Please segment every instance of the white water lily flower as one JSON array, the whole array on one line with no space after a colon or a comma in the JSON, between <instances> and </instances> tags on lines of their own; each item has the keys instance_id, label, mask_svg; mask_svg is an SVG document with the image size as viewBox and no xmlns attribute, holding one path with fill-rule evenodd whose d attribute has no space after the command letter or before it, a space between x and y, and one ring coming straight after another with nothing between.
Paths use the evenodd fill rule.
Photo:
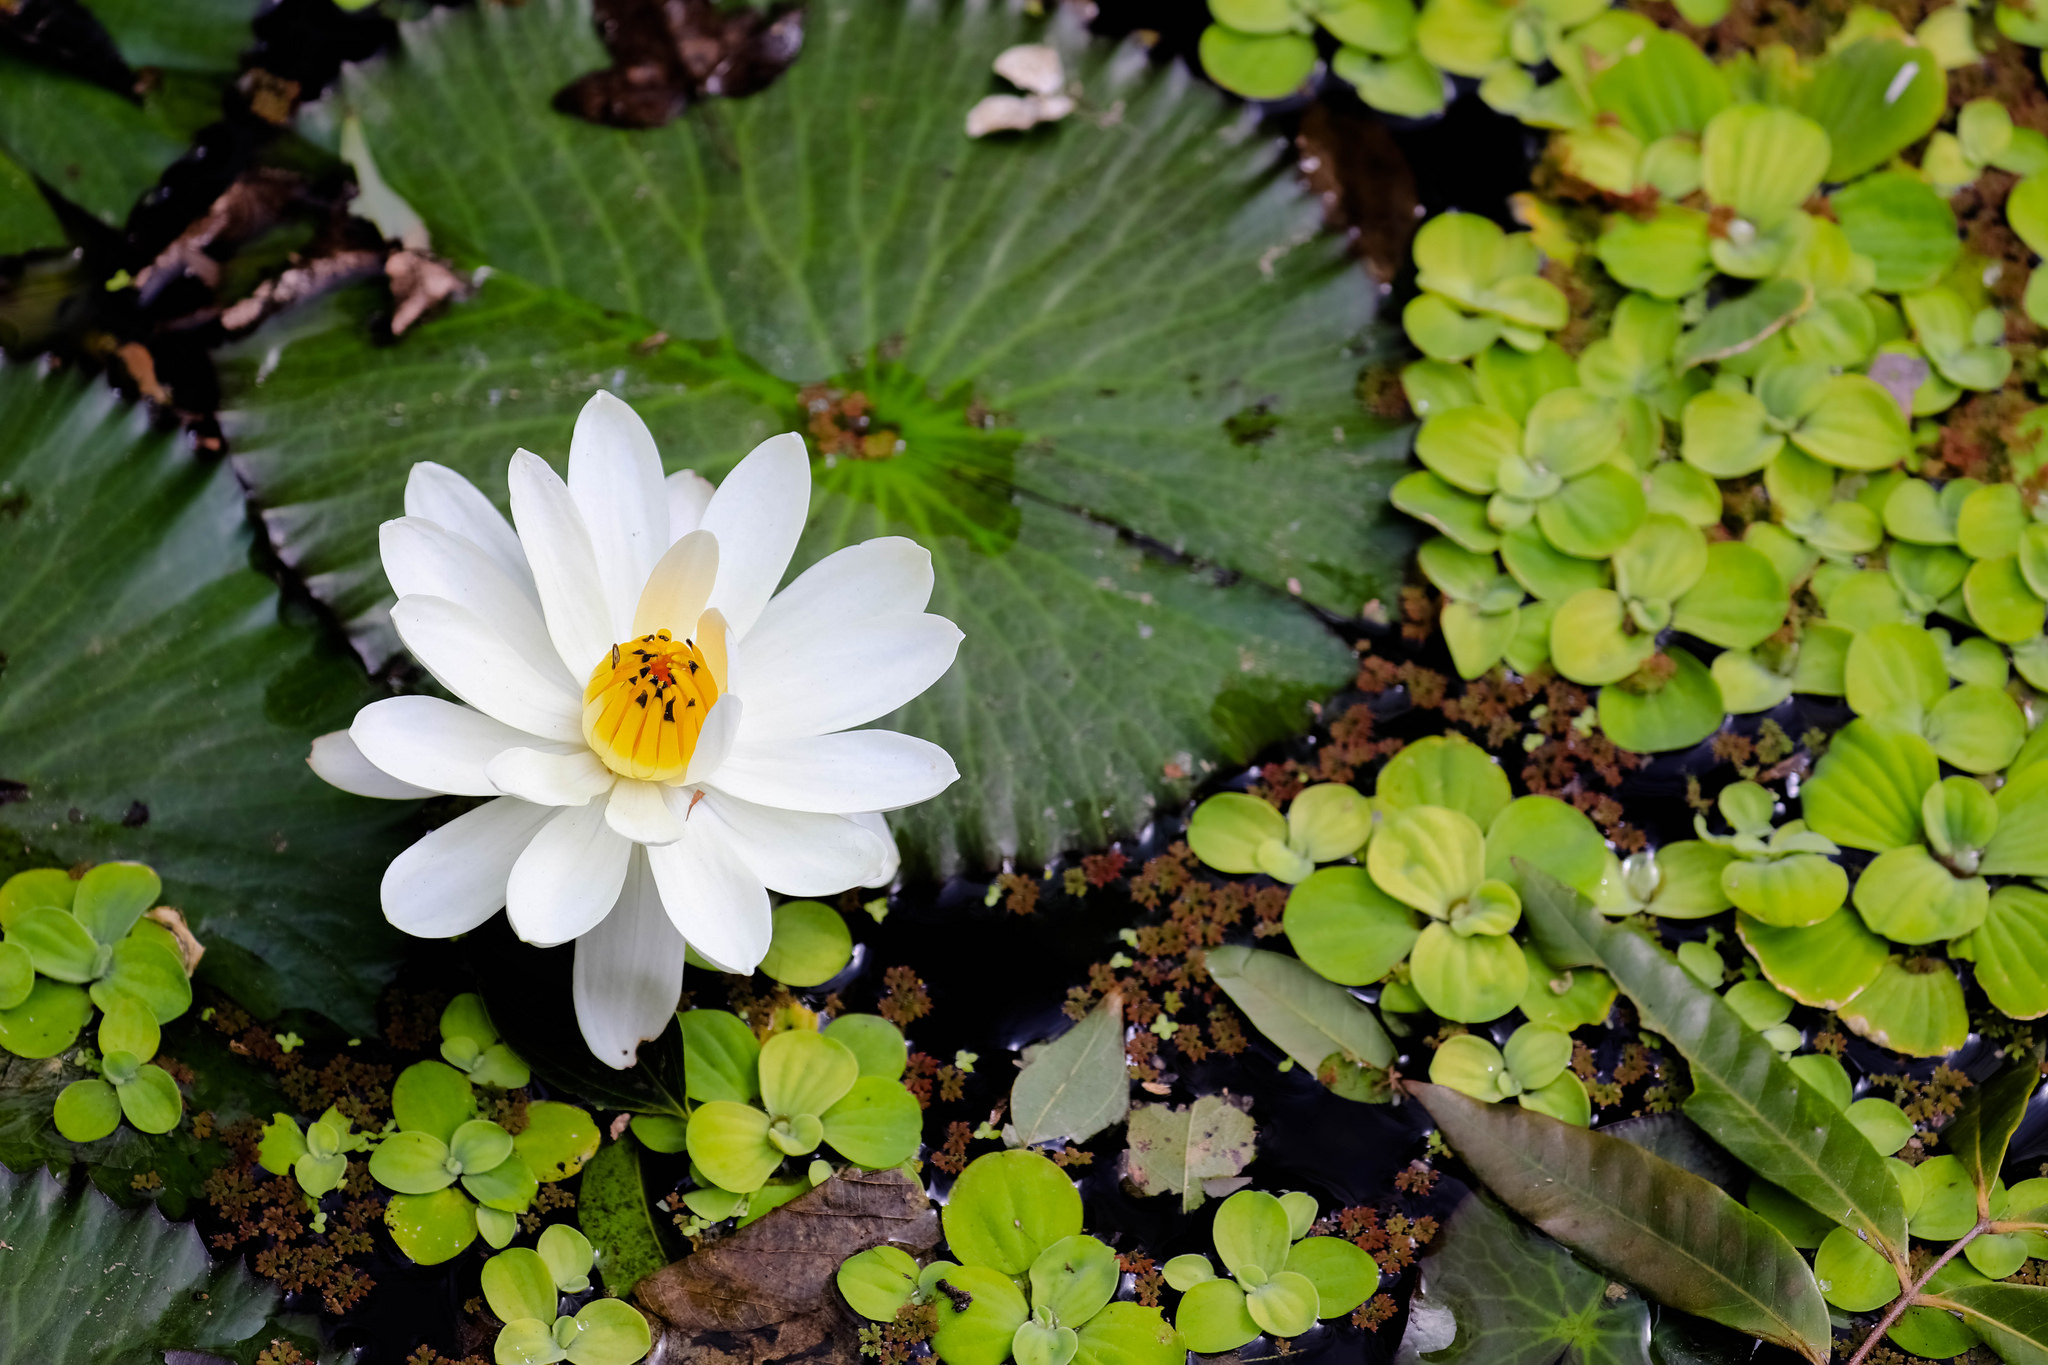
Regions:
<instances>
[{"instance_id":1,"label":"white water lily flower","mask_svg":"<svg viewBox=\"0 0 2048 1365\"><path fill-rule=\"evenodd\" d=\"M948 619L924 612L934 583L929 552L903 537L874 539L830 554L776 594L808 514L811 472L803 439L791 432L761 443L716 487L688 470L665 478L651 433L625 402L599 391L577 417L565 483L540 457L520 449L510 463L511 523L463 476L430 462L412 468L402 517L381 527L382 564L398 596L391 619L413 658L466 706L428 696L393 697L364 707L350 728L315 740L309 763L330 784L364 796L408 799L437 793L497 798L431 832L392 862L381 884L385 915L407 933L440 938L473 930L503 906L518 937L542 947L575 941L574 1000L583 1036L601 1061L625 1068L672 1017L681 992L685 943L723 971L752 972L770 946L769 890L806 897L889 883L899 860L881 813L930 799L958 777L945 751L919 738L860 727L916 698L950 668L962 635Z\"/></svg>"}]
</instances>

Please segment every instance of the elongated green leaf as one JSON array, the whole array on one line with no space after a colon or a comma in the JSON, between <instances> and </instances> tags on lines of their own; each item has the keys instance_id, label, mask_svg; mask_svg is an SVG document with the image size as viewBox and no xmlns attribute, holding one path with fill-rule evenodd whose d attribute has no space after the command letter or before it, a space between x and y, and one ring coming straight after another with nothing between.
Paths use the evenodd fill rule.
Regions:
<instances>
[{"instance_id":1,"label":"elongated green leaf","mask_svg":"<svg viewBox=\"0 0 2048 1365\"><path fill-rule=\"evenodd\" d=\"M475 299L379 348L358 315L284 346L258 332L222 375L239 461L261 492L283 552L377 651L386 649L376 528L400 509L406 469L425 458L459 469L497 497L515 445L558 457L592 388L612 387L645 414L668 465L718 477L759 439L817 421L802 391L815 383L867 396L877 432L901 435L869 459L815 449L813 513L793 569L869 536L911 535L934 553L933 606L967 636L954 670L888 724L942 743L967 772L1006 772L892 817L912 866L1041 860L1059 847L1102 844L1185 795L1192 779L1161 776L1168 755L1239 760L1303 725L1304 705L1351 675L1351 655L1285 591L1347 615L1388 590L1408 532L1383 511L1402 439L1361 412L1353 394L1374 293L1335 239L1317 236L1321 206L1282 171L1281 145L1239 132L1236 110L1206 88L1089 39L1074 20L1037 25L1007 5L853 0L807 26L803 55L773 87L743 100L705 101L662 130L622 133L557 114L554 92L606 60L585 0L542 0L439 16L404 29L401 51L344 79L380 169L450 253L496 272ZM1059 46L1084 107L1119 115L1070 119L1020 140L964 138L965 111L990 90L990 61L1010 44L1044 38ZM1145 542L1244 576L1230 581L1145 552Z\"/></svg>"},{"instance_id":2,"label":"elongated green leaf","mask_svg":"<svg viewBox=\"0 0 2048 1365\"><path fill-rule=\"evenodd\" d=\"M1662 1303L1791 1348L1819 1365L1829 1356L1830 1332L1827 1307L1805 1259L1776 1230L1715 1186L1631 1143L1549 1118L1518 1105L1489 1104L1428 1083L1404 1083L1428 1111L1448 1143L1494 1194L1542 1230L1596 1265Z\"/></svg>"},{"instance_id":3,"label":"elongated green leaf","mask_svg":"<svg viewBox=\"0 0 2048 1365\"><path fill-rule=\"evenodd\" d=\"M2048 1287L2026 1284L1994 1282L1958 1285L1937 1296L1925 1296L1921 1302L1959 1314L1964 1322L1979 1334L2007 1365L2048 1365Z\"/></svg>"},{"instance_id":4,"label":"elongated green leaf","mask_svg":"<svg viewBox=\"0 0 2048 1365\"><path fill-rule=\"evenodd\" d=\"M1324 979L1295 957L1238 945L1227 945L1209 951L1207 962L1211 976L1260 1032L1298 1064L1314 1071L1336 1052L1375 1068L1385 1069L1393 1058L1393 1045L1370 1010L1343 988Z\"/></svg>"},{"instance_id":5,"label":"elongated green leaf","mask_svg":"<svg viewBox=\"0 0 2048 1365\"><path fill-rule=\"evenodd\" d=\"M1608 1298L1609 1277L1582 1264L1557 1242L1512 1219L1485 1195L1474 1193L1454 1210L1424 1261L1423 1287L1411 1306L1409 1337L1428 1365L1553 1365L1572 1351L1571 1365L1649 1365L1649 1305L1638 1295Z\"/></svg>"},{"instance_id":6,"label":"elongated green leaf","mask_svg":"<svg viewBox=\"0 0 2048 1365\"><path fill-rule=\"evenodd\" d=\"M287 1333L275 1316L281 1303L275 1287L252 1277L237 1263L213 1266L199 1232L189 1224L171 1224L153 1210L123 1211L90 1187L68 1194L44 1171L21 1176L0 1170L0 1365L53 1365L76 1362L98 1365L160 1365L167 1351L226 1351L246 1360L272 1336ZM310 1323L294 1321L291 1334L310 1337ZM246 1356L239 1348L254 1339Z\"/></svg>"},{"instance_id":7,"label":"elongated green leaf","mask_svg":"<svg viewBox=\"0 0 2048 1365\"><path fill-rule=\"evenodd\" d=\"M578 1226L596 1250L596 1263L608 1295L626 1297L640 1280L669 1263L652 1220L651 1206L641 1175L640 1149L633 1140L623 1139L606 1143L584 1168L576 1206Z\"/></svg>"},{"instance_id":8,"label":"elongated green leaf","mask_svg":"<svg viewBox=\"0 0 2048 1365\"><path fill-rule=\"evenodd\" d=\"M1980 1213L1986 1211L1989 1187L1998 1179L2011 1138L2027 1112L2028 1104L2041 1085L2040 1049L2038 1045L2028 1056L2009 1064L1993 1078L1968 1090L1954 1120L1940 1132L1941 1151L1956 1157L1970 1174L1979 1191Z\"/></svg>"},{"instance_id":9,"label":"elongated green leaf","mask_svg":"<svg viewBox=\"0 0 2048 1365\"><path fill-rule=\"evenodd\" d=\"M1867 1230L1879 1247L1902 1251L1906 1243L1905 1214L1897 1186L1873 1147L1824 1096L1811 1089L1719 996L1704 987L1656 944L1636 932L1608 924L1572 891L1536 869L1526 871L1525 916L1539 934L1565 942L1603 966L1636 1005L1646 1026L1668 1039L1692 1068L1695 1090L1685 1112L1759 1175L1789 1190L1817 1210L1850 1227Z\"/></svg>"},{"instance_id":10,"label":"elongated green leaf","mask_svg":"<svg viewBox=\"0 0 2048 1365\"><path fill-rule=\"evenodd\" d=\"M1062 1138L1079 1142L1124 1119L1129 1109L1130 1082L1125 1060L1122 997L1114 992L1077 1024L1036 1053L1019 1073L1013 1085L1010 1108L1019 1141L1026 1145Z\"/></svg>"},{"instance_id":11,"label":"elongated green leaf","mask_svg":"<svg viewBox=\"0 0 2048 1365\"><path fill-rule=\"evenodd\" d=\"M372 1030L375 999L396 957L398 936L378 912L378 877L407 840L413 803L364 801L325 786L304 763L313 736L342 727L374 695L357 664L302 617L287 620L274 584L250 568L243 494L227 467L198 460L175 438L156 435L107 388L0 368L0 480L19 509L0 518L0 736L0 776L27 785L27 799L0 806L0 871L134 858L162 874L164 902L180 907L208 949L199 972L256 1009L315 1005L351 1029Z\"/></svg>"}]
</instances>

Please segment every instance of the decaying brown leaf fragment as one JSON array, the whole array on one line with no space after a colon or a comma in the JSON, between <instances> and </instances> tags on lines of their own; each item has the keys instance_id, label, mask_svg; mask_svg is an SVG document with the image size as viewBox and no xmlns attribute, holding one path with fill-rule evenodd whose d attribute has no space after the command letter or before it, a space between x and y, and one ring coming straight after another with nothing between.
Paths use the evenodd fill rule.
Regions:
<instances>
[{"instance_id":1,"label":"decaying brown leaf fragment","mask_svg":"<svg viewBox=\"0 0 2048 1365\"><path fill-rule=\"evenodd\" d=\"M160 905L148 911L145 917L163 926L170 931L177 943L179 955L188 977L194 973L206 950L204 946L190 928L181 911L173 907Z\"/></svg>"},{"instance_id":2,"label":"decaying brown leaf fragment","mask_svg":"<svg viewBox=\"0 0 2048 1365\"><path fill-rule=\"evenodd\" d=\"M594 18L612 59L611 68L586 74L561 91L554 102L558 110L601 124L627 128L656 128L674 119L690 104L705 97L741 98L767 86L795 59L802 45L802 10L792 8L773 14L740 5L723 10L714 0L597 0Z\"/></svg>"},{"instance_id":3,"label":"decaying brown leaf fragment","mask_svg":"<svg viewBox=\"0 0 2048 1365\"><path fill-rule=\"evenodd\" d=\"M386 259L385 269L395 305L390 325L393 336L401 335L434 305L468 293L468 286L450 266L430 255L409 250L398 250Z\"/></svg>"},{"instance_id":4,"label":"decaying brown leaf fragment","mask_svg":"<svg viewBox=\"0 0 2048 1365\"><path fill-rule=\"evenodd\" d=\"M382 251L346 250L327 256L316 257L289 268L276 277L262 282L250 295L233 304L220 314L221 325L229 331L241 331L292 305L349 283L375 276L385 268Z\"/></svg>"},{"instance_id":5,"label":"decaying brown leaf fragment","mask_svg":"<svg viewBox=\"0 0 2048 1365\"><path fill-rule=\"evenodd\" d=\"M289 171L272 168L257 168L236 179L212 204L204 215L181 232L134 281L145 305L171 283L188 274L210 288L218 283L220 262L212 251L228 249L254 238L274 225L306 188L302 177Z\"/></svg>"},{"instance_id":6,"label":"decaying brown leaf fragment","mask_svg":"<svg viewBox=\"0 0 2048 1365\"><path fill-rule=\"evenodd\" d=\"M891 1242L918 1256L937 1245L939 1225L922 1189L899 1171L839 1174L748 1227L642 1280L634 1296L661 1321L652 1362L689 1362L693 1365L756 1365L799 1360L826 1365L855 1365L860 1360L857 1333L860 1323L841 1302L833 1282L840 1262L854 1253Z\"/></svg>"}]
</instances>

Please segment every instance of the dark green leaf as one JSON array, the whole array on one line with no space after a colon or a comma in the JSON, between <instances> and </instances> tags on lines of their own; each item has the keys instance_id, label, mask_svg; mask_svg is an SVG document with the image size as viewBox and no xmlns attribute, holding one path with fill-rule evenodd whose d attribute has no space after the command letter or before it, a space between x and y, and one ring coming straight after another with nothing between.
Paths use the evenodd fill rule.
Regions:
<instances>
[{"instance_id":1,"label":"dark green leaf","mask_svg":"<svg viewBox=\"0 0 2048 1365\"><path fill-rule=\"evenodd\" d=\"M255 43L250 24L265 0L126 0L85 0L85 5L108 32L124 60L132 66L234 73L240 53Z\"/></svg>"},{"instance_id":2,"label":"dark green leaf","mask_svg":"<svg viewBox=\"0 0 2048 1365\"><path fill-rule=\"evenodd\" d=\"M185 141L158 109L142 107L103 87L0 53L0 148L59 193L110 226L122 227L136 202L185 151Z\"/></svg>"},{"instance_id":3,"label":"dark green leaf","mask_svg":"<svg viewBox=\"0 0 2048 1365\"><path fill-rule=\"evenodd\" d=\"M1746 1176L1741 1164L1709 1139L1695 1123L1679 1113L1645 1115L1602 1125L1601 1131L1610 1136L1628 1141L1732 1193Z\"/></svg>"},{"instance_id":4,"label":"dark green leaf","mask_svg":"<svg viewBox=\"0 0 2048 1365\"><path fill-rule=\"evenodd\" d=\"M1635 1003L1646 1027L1666 1037L1692 1068L1695 1091L1685 1113L1751 1169L1841 1223L1867 1230L1881 1248L1903 1249L1906 1243L1905 1214L1896 1183L1871 1144L1826 1098L1804 1082L1719 996L1704 987L1653 941L1629 929L1609 924L1567 887L1531 869L1524 901L1525 917L1544 942L1555 939L1602 964Z\"/></svg>"},{"instance_id":5,"label":"dark green leaf","mask_svg":"<svg viewBox=\"0 0 2048 1365\"><path fill-rule=\"evenodd\" d=\"M639 1281L670 1262L653 1221L650 1200L641 1178L640 1149L635 1141L624 1139L607 1142L584 1167L576 1204L577 1224L596 1250L596 1265L609 1295L626 1298Z\"/></svg>"},{"instance_id":6,"label":"dark green leaf","mask_svg":"<svg viewBox=\"0 0 2048 1365\"><path fill-rule=\"evenodd\" d=\"M1958 1158L1980 1191L1980 1213L1991 1184L1998 1179L2009 1144L2041 1082L2041 1048L2037 1045L2026 1057L2009 1064L1993 1078L1967 1090L1955 1119L1940 1132L1941 1151Z\"/></svg>"},{"instance_id":7,"label":"dark green leaf","mask_svg":"<svg viewBox=\"0 0 2048 1365\"><path fill-rule=\"evenodd\" d=\"M1827 1308L1807 1263L1775 1229L1716 1187L1631 1143L1549 1118L1518 1105L1489 1104L1425 1082L1407 1082L1406 1089L1422 1102L1455 1152L1498 1197L1539 1228L1605 1270L1662 1303L1794 1349L1818 1365L1828 1359L1830 1334Z\"/></svg>"},{"instance_id":8,"label":"dark green leaf","mask_svg":"<svg viewBox=\"0 0 2048 1365\"><path fill-rule=\"evenodd\" d=\"M1486 1196L1474 1193L1457 1206L1424 1261L1424 1287L1412 1304L1408 1339L1432 1365L1648 1365L1649 1307L1640 1296L1608 1299L1609 1277L1585 1266L1555 1241L1513 1220Z\"/></svg>"},{"instance_id":9,"label":"dark green leaf","mask_svg":"<svg viewBox=\"0 0 2048 1365\"><path fill-rule=\"evenodd\" d=\"M1978 1333L2007 1365L2044 1365L2048 1360L2048 1287L2016 1283L1995 1282L1957 1285L1924 1302L1958 1313L1969 1327Z\"/></svg>"},{"instance_id":10,"label":"dark green leaf","mask_svg":"<svg viewBox=\"0 0 2048 1365\"><path fill-rule=\"evenodd\" d=\"M55 1365L59 1362L99 1365L160 1365L167 1350L224 1352L245 1363L286 1328L276 1318L280 1300L275 1287L251 1277L237 1262L214 1266L195 1227L167 1222L153 1210L121 1211L91 1188L68 1194L43 1171L21 1176L0 1169L0 1348L0 1365ZM291 1332L304 1338L307 1324L293 1323Z\"/></svg>"},{"instance_id":11,"label":"dark green leaf","mask_svg":"<svg viewBox=\"0 0 2048 1365\"><path fill-rule=\"evenodd\" d=\"M1009 7L859 0L808 26L802 57L772 88L745 100L705 101L662 130L621 133L556 114L554 92L606 59L584 0L457 13L405 29L402 53L346 79L382 174L420 213L441 249L496 271L478 297L383 348L354 320L284 346L259 333L226 368L227 421L290 559L365 633L387 591L376 558L378 524L396 513L411 463L437 459L498 495L515 445L558 456L591 389L611 386L645 415L670 465L718 477L761 437L810 424L800 387L821 382L867 394L877 424L901 430L902 453L814 464L817 493L797 569L850 541L902 533L932 548L939 582L931 604L967 634L957 666L891 723L944 744L966 771L1004 769L1002 789L971 781L894 820L913 866L1042 859L1061 846L1100 845L1184 796L1192 780L1162 778L1162 755L1238 761L1302 725L1305 705L1350 675L1349 654L1283 590L1348 616L1388 590L1408 533L1383 511L1402 442L1360 410L1353 395L1374 294L1335 239L1316 235L1321 206L1284 176L1278 143L1234 133L1238 111L1207 89L1086 38L1074 22L1034 24ZM966 139L960 121L990 86L989 61L1006 46L1044 36L1061 46L1086 106L1119 118L1076 117L1022 139ZM1152 555L1117 528L1244 577L1230 580Z\"/></svg>"},{"instance_id":12,"label":"dark green leaf","mask_svg":"<svg viewBox=\"0 0 2048 1365\"><path fill-rule=\"evenodd\" d=\"M406 840L411 803L369 802L326 787L304 764L312 737L345 724L373 695L358 666L308 622L284 620L276 587L249 567L243 492L226 466L198 461L176 437L155 435L106 388L0 368L0 479L13 502L0 520L0 609L0 734L10 736L0 775L26 785L29 799L0 807L7 848L0 875L22 867L135 858L162 874L165 901L181 908L208 949L200 973L260 1012L311 1001L348 1028L367 1033L399 940L378 909L378 877Z\"/></svg>"},{"instance_id":13,"label":"dark green leaf","mask_svg":"<svg viewBox=\"0 0 2048 1365\"><path fill-rule=\"evenodd\" d=\"M0 152L0 256L15 255L38 249L65 246L66 238L61 225L29 174Z\"/></svg>"}]
</instances>

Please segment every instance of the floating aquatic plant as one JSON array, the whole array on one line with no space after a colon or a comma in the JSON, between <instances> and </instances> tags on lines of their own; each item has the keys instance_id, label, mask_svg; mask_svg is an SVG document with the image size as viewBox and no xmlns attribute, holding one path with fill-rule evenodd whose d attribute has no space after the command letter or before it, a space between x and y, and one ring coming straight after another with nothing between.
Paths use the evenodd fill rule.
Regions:
<instances>
[{"instance_id":1,"label":"floating aquatic plant","mask_svg":"<svg viewBox=\"0 0 2048 1365\"><path fill-rule=\"evenodd\" d=\"M1379 1268L1364 1251L1343 1238L1308 1235L1317 1218L1315 1199L1297 1191L1278 1196L1259 1190L1241 1190L1223 1201L1212 1224L1215 1251L1225 1270L1220 1276L1209 1258L1196 1252L1175 1256L1163 1268L1167 1283L1184 1293L1175 1315L1175 1325L1188 1348L1203 1355L1235 1351L1263 1333L1280 1338L1298 1337L1320 1319L1340 1317L1356 1309L1379 1285Z\"/></svg>"}]
</instances>

